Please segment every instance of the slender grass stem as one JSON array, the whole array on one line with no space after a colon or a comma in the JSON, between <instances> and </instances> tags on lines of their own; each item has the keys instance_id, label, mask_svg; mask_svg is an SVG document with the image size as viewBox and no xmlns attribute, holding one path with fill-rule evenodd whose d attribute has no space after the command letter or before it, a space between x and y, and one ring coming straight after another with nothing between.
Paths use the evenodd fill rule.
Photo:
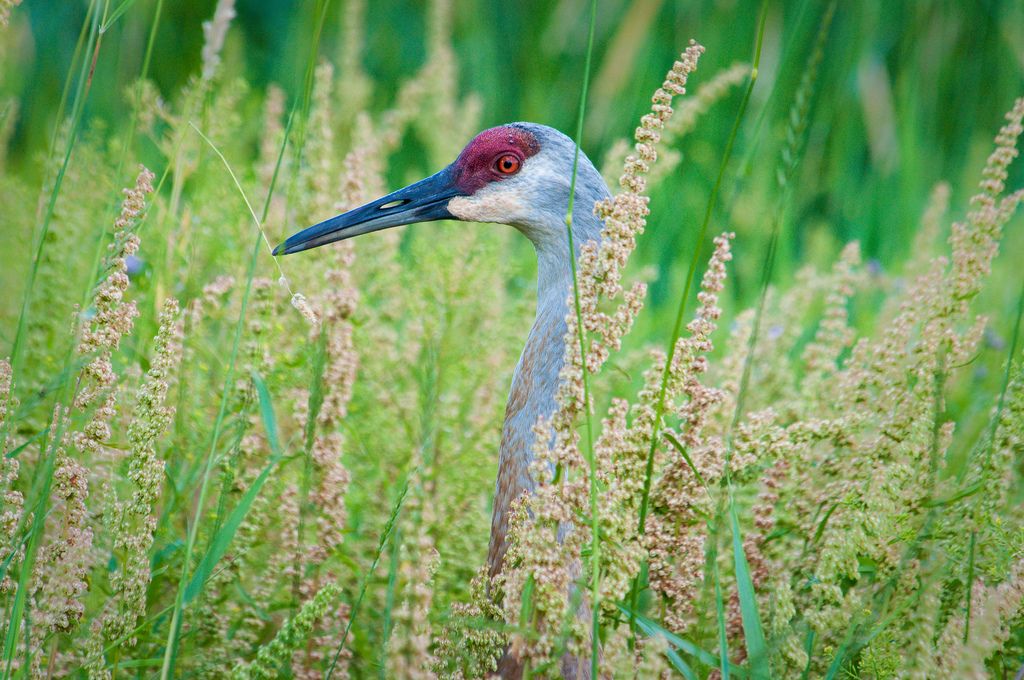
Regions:
<instances>
[{"instance_id":1,"label":"slender grass stem","mask_svg":"<svg viewBox=\"0 0 1024 680\"><path fill-rule=\"evenodd\" d=\"M327 356L327 335L325 326L321 325L311 349L312 359L311 382L307 407L308 412L303 440L303 468L300 486L300 495L299 516L297 534L301 539L305 536L307 519L309 511L309 496L312 485L314 463L312 451L315 442L317 426L324 399L324 374ZM297 611L300 601L300 590L303 571L300 564L295 566L293 578L293 609Z\"/></svg>"},{"instance_id":2,"label":"slender grass stem","mask_svg":"<svg viewBox=\"0 0 1024 680\"><path fill-rule=\"evenodd\" d=\"M723 680L730 680L730 665L728 661L728 640L723 593L721 585L720 571L717 564L717 544L712 549L712 565L716 611L719 650L718 651L720 665L719 669Z\"/></svg>"},{"instance_id":3,"label":"slender grass stem","mask_svg":"<svg viewBox=\"0 0 1024 680\"><path fill-rule=\"evenodd\" d=\"M127 12L136 1L137 0L122 0L121 4L113 11L107 19L106 17L100 27L101 33L105 33L117 20ZM158 0L158 5L162 4L162 0Z\"/></svg>"},{"instance_id":4,"label":"slender grass stem","mask_svg":"<svg viewBox=\"0 0 1024 680\"><path fill-rule=\"evenodd\" d=\"M323 373L325 369L327 335L322 327L311 350L313 357L313 383L308 404L309 411L304 439L304 460L300 488L298 534L301 539L305 535L313 470L312 449L315 438L319 411L323 402ZM330 0L320 0L317 10L317 21L304 75L302 98L296 105L296 109L301 108L296 146L296 166L301 165L315 76L316 59ZM274 260L282 281L288 289L289 294L294 295L278 259L273 253L273 247L261 228L266 246ZM302 569L297 567L293 581L294 608L298 608ZM272 194L268 193L259 225L265 224ZM285 141L275 172L275 179L283 156ZM294 118L295 108L287 124L290 131Z\"/></svg>"},{"instance_id":5,"label":"slender grass stem","mask_svg":"<svg viewBox=\"0 0 1024 680\"><path fill-rule=\"evenodd\" d=\"M236 325L232 350L218 413L204 470L194 520L189 528L185 556L161 671L161 680L165 680L172 675L180 636L185 590L189 581L190 565L214 459L216 455L216 448L227 404L250 292L261 245L273 251L262 227L268 211L274 188L288 142L288 137L294 118L294 109L290 116L287 130L282 143L272 181L265 201L263 219L257 218L253 209L230 165L219 151L194 124L190 123L195 131L210 145L221 160L241 193L247 208L257 227L258 234L254 244L239 316ZM310 95L312 86L312 74L329 0L321 0L317 30L311 48L306 70L305 90L302 102L303 114L300 130L305 129L305 120L308 116ZM304 139L303 134L297 144L300 155ZM282 276L280 265L274 257L274 262Z\"/></svg>"},{"instance_id":6,"label":"slender grass stem","mask_svg":"<svg viewBox=\"0 0 1024 680\"><path fill-rule=\"evenodd\" d=\"M30 311L33 293L56 203L78 135L86 100L91 88L93 71L101 44L100 19L97 0L93 0L90 4L86 19L90 26L87 43L83 56L73 108L71 127L63 160L48 201L28 277L11 352L12 374L19 375L23 358L22 345ZM41 465L37 469L36 479L41 484L34 484L36 507L32 515L29 535L17 582L17 587L4 641L4 679L10 677L19 631L24 631L27 655L31 655L31 647L28 643L31 628L30 621L25 617L28 592L37 550L42 536L53 477L57 442L61 441L63 426L42 446L46 452ZM5 421L2 436L6 440L10 424ZM66 402L59 398L55 408Z\"/></svg>"},{"instance_id":7,"label":"slender grass stem","mask_svg":"<svg viewBox=\"0 0 1024 680\"><path fill-rule=\"evenodd\" d=\"M565 220L571 272L574 304L584 397L583 409L587 438L587 457L589 468L589 489L591 536L591 606L592 610L591 633L591 677L598 678L600 638L600 530L597 501L598 493L588 370L586 366L586 333L583 325L577 272L576 253L572 225L579 160L591 70L597 7L597 0L591 0L587 47L576 129L574 154L568 205Z\"/></svg>"},{"instance_id":8,"label":"slender grass stem","mask_svg":"<svg viewBox=\"0 0 1024 680\"><path fill-rule=\"evenodd\" d=\"M730 460L733 443L732 438L743 412L751 378L755 350L776 260L779 237L791 189L791 180L800 161L803 148L803 137L809 114L811 96L816 84L825 44L836 6L834 0L825 11L820 26L816 42L811 54L801 83L796 93L790 117L791 123L787 130L787 145L783 150L782 159L777 175L781 192L774 215L762 269L760 292L752 323L732 420L727 436L725 470L727 482L731 484L730 473Z\"/></svg>"},{"instance_id":9,"label":"slender grass stem","mask_svg":"<svg viewBox=\"0 0 1024 680\"><path fill-rule=\"evenodd\" d=\"M966 583L965 594L966 607L965 608L964 629L962 641L965 645L970 637L970 631L972 615L972 594L975 571L975 559L977 531L972 531L969 543L969 552Z\"/></svg>"},{"instance_id":10,"label":"slender grass stem","mask_svg":"<svg viewBox=\"0 0 1024 680\"><path fill-rule=\"evenodd\" d=\"M752 581L742 544L731 471L731 463L735 434L745 410L746 397L749 391L757 343L777 256L779 238L790 194L791 180L800 161L803 148L803 136L809 115L811 96L814 90L826 40L836 6L834 0L825 11L807 69L795 96L787 130L787 144L783 149L780 166L777 175L780 192L762 268L760 291L748 340L732 418L725 437L724 476L725 495L716 511L712 540L717 547L719 530L726 512L730 515L735 568L746 648L750 655L753 678L770 678L765 642Z\"/></svg>"},{"instance_id":11,"label":"slender grass stem","mask_svg":"<svg viewBox=\"0 0 1024 680\"><path fill-rule=\"evenodd\" d=\"M759 21L753 59L747 88L741 101L719 168L695 243L694 253L688 268L683 290L679 300L670 341L667 347L667 357L659 387L658 397L655 408L654 430L648 452L640 510L638 533L644 534L649 505L649 499L653 473L653 463L658 443L662 419L664 415L669 375L677 343L682 331L684 319L707 231L736 139L758 76L768 4L763 3Z\"/></svg>"},{"instance_id":12,"label":"slender grass stem","mask_svg":"<svg viewBox=\"0 0 1024 680\"><path fill-rule=\"evenodd\" d=\"M72 87L76 81L76 65L81 57L84 48L91 35L92 14L96 7L96 2L90 2L87 8L87 12L82 24L65 79L55 117L45 162L44 184L41 188L36 218L41 221L43 210L46 204L44 200L45 181L48 177L49 169L57 152L57 147L69 99L71 95Z\"/></svg>"},{"instance_id":13,"label":"slender grass stem","mask_svg":"<svg viewBox=\"0 0 1024 680\"><path fill-rule=\"evenodd\" d=\"M773 221L762 269L761 291L754 313L734 409L729 429L726 447L725 474L730 485L730 466L733 447L733 437L745 410L745 405L751 379L754 360L754 355L765 308L776 259L783 209L781 205Z\"/></svg>"},{"instance_id":14,"label":"slender grass stem","mask_svg":"<svg viewBox=\"0 0 1024 680\"><path fill-rule=\"evenodd\" d=\"M71 124L63 159L48 200L36 241L32 263L28 276L11 352L12 371L15 376L19 375L22 364L22 348L39 269L56 205L79 133L86 100L91 89L93 72L101 43L101 35L99 31L100 19L98 8L98 0L92 0L89 6L86 21L91 22L86 47L79 70L79 80L72 108ZM58 134L55 130L54 148Z\"/></svg>"},{"instance_id":15,"label":"slender grass stem","mask_svg":"<svg viewBox=\"0 0 1024 680\"><path fill-rule=\"evenodd\" d=\"M231 166L220 151L194 124L190 123L199 136L209 145L224 165L240 193L257 229L257 236L254 243L239 315L236 325L232 347L217 417L215 421L203 474L193 522L189 527L181 577L179 581L160 678L165 679L173 674L177 646L180 635L185 591L190 580L191 560L201 519L220 434L226 412L236 365L240 341L256 266L262 243L269 250L270 246L262 226L267 214L287 145L294 116L294 110L287 124L272 179L263 208L263 219L257 217Z\"/></svg>"},{"instance_id":16,"label":"slender grass stem","mask_svg":"<svg viewBox=\"0 0 1024 680\"><path fill-rule=\"evenodd\" d=\"M402 542L400 531L396 531L396 537L392 544L388 574L388 580L385 598L385 603L381 633L381 648L379 676L381 680L386 680L387 667L387 657L392 626L392 612L394 608L399 561L399 548Z\"/></svg>"},{"instance_id":17,"label":"slender grass stem","mask_svg":"<svg viewBox=\"0 0 1024 680\"><path fill-rule=\"evenodd\" d=\"M203 140L207 143L222 162L239 192L242 198L258 232L259 240L263 243L268 252L272 253L273 249L263 227L269 207L270 193L264 206L264 213L262 218L257 216L237 177L221 151L213 143L195 124L190 122L190 125ZM271 256L280 276L284 278L284 273L276 256Z\"/></svg>"},{"instance_id":18,"label":"slender grass stem","mask_svg":"<svg viewBox=\"0 0 1024 680\"><path fill-rule=\"evenodd\" d=\"M161 680L166 680L173 676L180 636L184 606L185 591L191 579L191 562L197 540L199 528L202 524L202 516L214 464L217 459L217 449L231 391L242 333L262 238L260 231L254 241L238 319L236 324L233 342L221 396L220 405L214 424L192 522L189 524L181 575L179 582L160 675Z\"/></svg>"},{"instance_id":19,"label":"slender grass stem","mask_svg":"<svg viewBox=\"0 0 1024 680\"><path fill-rule=\"evenodd\" d=\"M1020 344L1022 325L1024 318L1024 284L1022 286L1017 305L1016 314L1012 330L1011 340L1008 347L1008 353L995 414L991 421L987 438L984 446L986 467L991 456L1006 403L1006 396L1010 383L1017 350ZM969 461L964 465L965 470L969 465Z\"/></svg>"},{"instance_id":20,"label":"slender grass stem","mask_svg":"<svg viewBox=\"0 0 1024 680\"><path fill-rule=\"evenodd\" d=\"M97 237L92 261L90 282L94 282L84 290L81 308L85 309L94 287L101 275L100 269L106 244L106 228L103 227ZM146 50L139 78L144 81L148 76L153 46L155 42L157 30L162 12L163 0L158 0L147 41ZM138 106L132 106L132 116L114 175L116 178L120 178L128 157L138 124ZM99 30L103 34L114 22L135 0L126 0L111 17L103 22ZM119 201L115 200L111 204L108 218L103 224L112 224L117 214ZM66 371L75 353L70 346L64 363Z\"/></svg>"},{"instance_id":21,"label":"slender grass stem","mask_svg":"<svg viewBox=\"0 0 1024 680\"><path fill-rule=\"evenodd\" d=\"M667 350L667 356L659 386L650 444L647 454L638 523L638 535L645 534L653 474L654 461L665 411L670 372L677 344L682 331L685 316L708 228L739 131L752 93L757 81L767 15L768 3L764 1L762 5L755 42L754 53L748 84L741 101L719 166L719 170L707 204L702 222L694 243L694 253L688 268L683 290L677 305L677 310ZM634 579L630 595L631 625L632 635L636 633L636 618L640 589L640 576Z\"/></svg>"},{"instance_id":22,"label":"slender grass stem","mask_svg":"<svg viewBox=\"0 0 1024 680\"><path fill-rule=\"evenodd\" d=\"M411 479L418 473L419 467L412 470L407 477L398 498L395 503L382 533L373 559L370 566L363 577L357 597L353 603L341 639L325 676L326 680L330 680L340 657L368 587L369 580L375 571L386 544L393 531L400 513L404 500L408 492Z\"/></svg>"},{"instance_id":23,"label":"slender grass stem","mask_svg":"<svg viewBox=\"0 0 1024 680\"><path fill-rule=\"evenodd\" d=\"M310 112L311 98L315 77L315 70L316 60L319 50L319 45L329 5L329 0L318 0L318 20L316 24L304 75L301 102L301 114L298 119L298 125L296 133L295 154L294 163L296 168L302 167L308 122ZM298 173L291 174L286 195L286 205L291 206L296 184Z\"/></svg>"}]
</instances>

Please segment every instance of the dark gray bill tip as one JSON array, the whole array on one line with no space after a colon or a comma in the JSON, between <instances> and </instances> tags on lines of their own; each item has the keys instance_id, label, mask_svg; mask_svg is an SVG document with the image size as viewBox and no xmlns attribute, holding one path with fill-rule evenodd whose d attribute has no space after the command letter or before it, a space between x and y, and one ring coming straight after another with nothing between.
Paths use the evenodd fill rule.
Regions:
<instances>
[{"instance_id":1,"label":"dark gray bill tip","mask_svg":"<svg viewBox=\"0 0 1024 680\"><path fill-rule=\"evenodd\" d=\"M370 232L408 224L454 218L447 208L448 201L454 196L465 195L455 184L451 169L447 168L433 175L364 205L305 229L291 236L273 250L273 255L285 255L303 251Z\"/></svg>"}]
</instances>

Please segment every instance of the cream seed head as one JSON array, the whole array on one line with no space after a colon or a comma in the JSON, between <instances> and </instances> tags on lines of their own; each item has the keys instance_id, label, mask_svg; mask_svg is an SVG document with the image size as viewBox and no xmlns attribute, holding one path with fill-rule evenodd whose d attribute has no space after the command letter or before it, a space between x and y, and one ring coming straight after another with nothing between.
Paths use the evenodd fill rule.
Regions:
<instances>
[{"instance_id":1,"label":"cream seed head","mask_svg":"<svg viewBox=\"0 0 1024 680\"><path fill-rule=\"evenodd\" d=\"M201 53L202 67L202 78L207 81L213 78L220 64L222 51L228 29L236 15L235 6L235 0L218 0L213 17L202 25L205 42Z\"/></svg>"}]
</instances>

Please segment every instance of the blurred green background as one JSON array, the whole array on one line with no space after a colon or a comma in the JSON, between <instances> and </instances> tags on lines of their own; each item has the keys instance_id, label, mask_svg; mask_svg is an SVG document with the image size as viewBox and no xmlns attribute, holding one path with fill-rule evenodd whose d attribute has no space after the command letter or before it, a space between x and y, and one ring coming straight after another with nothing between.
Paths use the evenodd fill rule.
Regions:
<instances>
[{"instance_id":1,"label":"blurred green background","mask_svg":"<svg viewBox=\"0 0 1024 680\"><path fill-rule=\"evenodd\" d=\"M820 75L812 97L806 152L791 190L777 276L783 280L798 262L827 264L845 241L860 239L866 256L885 269L904 258L931 188L942 179L952 183L954 215L962 215L1003 113L1024 90L1024 4L1018 0L950 1L929 2L841 2L830 29ZM527 119L573 131L586 45L586 0L483 2L455 1L450 25L464 91L481 95L485 125ZM668 66L692 36L708 47L690 91L733 62L750 60L760 3L744 0L695 2L600 0L596 32L595 61L584 148L598 166L613 141L629 136ZM739 232L738 253L757 251L765 240L769 221L757 206L770 205L778 192L774 179L786 118L828 3L800 0L769 3L761 76L740 136L711 233L730 228ZM0 94L21 100L8 155L8 171L41 178L39 161L49 143L62 90L86 10L86 2L27 0L12 16L13 25L0 38L5 47ZM680 147L685 162L653 192L650 226L640 244L639 265L657 265L660 274L652 283L650 303L656 310L673 301L738 105L742 87L714 106ZM268 83L279 83L291 96L299 92L315 23L316 2L240 0L224 52L224 77L244 77L253 87L253 101ZM379 110L391 104L398 82L414 73L424 61L425 3L383 0L367 7L363 64L374 81L373 103ZM105 35L85 116L90 126L118 127L127 124L126 89L138 75L157 0L127 0L128 10ZM203 22L213 14L214 0L166 2L159 25L150 73L164 97L172 98L199 68ZM415 139L409 139L388 171L392 187L430 169ZM337 62L343 47L343 0L330 3L320 54ZM746 303L757 290L760 256L739 258L734 293ZM30 244L29 235L0 234L4 245ZM165 162L152 148L147 162L159 172ZM292 225L270 225L270 233L284 237ZM1018 247L1023 241L1011 235L1006 247ZM1021 184L1019 166L1010 184Z\"/></svg>"}]
</instances>

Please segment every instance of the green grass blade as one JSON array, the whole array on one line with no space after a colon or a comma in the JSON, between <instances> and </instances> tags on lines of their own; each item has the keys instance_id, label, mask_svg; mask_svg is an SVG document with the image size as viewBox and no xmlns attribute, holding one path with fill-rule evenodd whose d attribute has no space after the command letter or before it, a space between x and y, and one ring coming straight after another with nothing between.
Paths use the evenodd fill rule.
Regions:
<instances>
[{"instance_id":1,"label":"green grass blade","mask_svg":"<svg viewBox=\"0 0 1024 680\"><path fill-rule=\"evenodd\" d=\"M771 677L766 644L759 613L752 579L742 543L742 539L734 499L730 496L730 514L732 529L734 566L737 582L742 622L750 669L751 677L760 680L765 680Z\"/></svg>"},{"instance_id":2,"label":"green grass blade","mask_svg":"<svg viewBox=\"0 0 1024 680\"><path fill-rule=\"evenodd\" d=\"M688 680L698 680L697 676L691 668L684 661L675 650L669 649L664 653L675 670L676 670Z\"/></svg>"},{"instance_id":3,"label":"green grass blade","mask_svg":"<svg viewBox=\"0 0 1024 680\"><path fill-rule=\"evenodd\" d=\"M589 467L589 488L591 537L590 552L591 588L591 650L590 669L591 677L598 677L600 642L600 538L597 502L597 478L592 417L590 407L590 389L588 372L585 365L586 353L586 332L583 324L577 272L576 252L572 228L575 193L591 69L598 0L591 0L587 46L575 137L575 145L568 203L565 221L572 281L572 290L580 355L584 402L583 408L587 437L587 459Z\"/></svg>"},{"instance_id":4,"label":"green grass blade","mask_svg":"<svg viewBox=\"0 0 1024 680\"><path fill-rule=\"evenodd\" d=\"M252 377L259 401L261 419L265 427L269 445L272 453L272 457L279 459L283 457L283 451L280 442L279 433L270 395L264 380L258 373L253 372Z\"/></svg>"},{"instance_id":5,"label":"green grass blade","mask_svg":"<svg viewBox=\"0 0 1024 680\"><path fill-rule=\"evenodd\" d=\"M657 433L664 415L669 376L677 343L682 332L685 315L708 227L716 205L717 199L739 130L745 115L747 106L757 81L768 6L766 1L762 6L748 86L741 101L719 168L718 174L706 207L703 219L695 241L694 254L689 265L683 290L680 296L670 341L667 346L667 356L660 383L654 423L655 432L648 452L639 518L639 533L644 534L648 509L654 458L657 447Z\"/></svg>"},{"instance_id":6,"label":"green grass blade","mask_svg":"<svg viewBox=\"0 0 1024 680\"><path fill-rule=\"evenodd\" d=\"M846 658L849 647L850 649L849 641L845 641L840 647L837 652L824 677L827 680L835 680L842 669L842 663Z\"/></svg>"},{"instance_id":7,"label":"green grass blade","mask_svg":"<svg viewBox=\"0 0 1024 680\"><path fill-rule=\"evenodd\" d=\"M137 0L123 0L121 4L104 20L100 28L100 32L105 32L123 15L127 12L136 1Z\"/></svg>"},{"instance_id":8,"label":"green grass blade","mask_svg":"<svg viewBox=\"0 0 1024 680\"><path fill-rule=\"evenodd\" d=\"M5 454L4 455L5 458L17 458L20 454L23 451L33 444L47 436L49 429L49 425L36 433L22 443Z\"/></svg>"},{"instance_id":9,"label":"green grass blade","mask_svg":"<svg viewBox=\"0 0 1024 680\"><path fill-rule=\"evenodd\" d=\"M381 535L373 561L363 577L359 593L351 608L344 632L325 676L326 680L331 678L344 647L368 587L369 580L375 571L386 544L392 534L405 498L408 492L410 481L418 471L418 466L407 477L397 500Z\"/></svg>"},{"instance_id":10,"label":"green grass blade","mask_svg":"<svg viewBox=\"0 0 1024 680\"><path fill-rule=\"evenodd\" d=\"M707 230L731 156L733 147L759 74L759 68L767 15L768 3L764 2L761 9L752 65L748 83L736 115L712 191L707 204L703 220L695 241L694 253L687 272L684 286L677 305L677 310L672 332L667 348L666 359L658 390L651 441L648 449L638 519L638 534L643 535L645 531L654 469L654 462L658 444L658 435L665 412L669 378L677 343L682 332L684 319ZM631 609L637 612L641 587L639 574L633 581L630 596ZM631 618L630 627L635 628L635 622Z\"/></svg>"},{"instance_id":11,"label":"green grass blade","mask_svg":"<svg viewBox=\"0 0 1024 680\"><path fill-rule=\"evenodd\" d=\"M401 543L400 533L396 531L396 537L392 544L388 575L388 581L385 599L384 618L382 623L380 667L379 672L380 680L386 680L387 666L387 656L392 626L392 613L394 609L396 585L399 562L399 550Z\"/></svg>"},{"instance_id":12,"label":"green grass blade","mask_svg":"<svg viewBox=\"0 0 1024 680\"><path fill-rule=\"evenodd\" d=\"M969 638L972 613L972 593L974 580L975 566L976 538L978 532L972 530L970 539L968 564L965 594L966 605L965 626L962 640L966 644Z\"/></svg>"},{"instance_id":13,"label":"green grass blade","mask_svg":"<svg viewBox=\"0 0 1024 680\"><path fill-rule=\"evenodd\" d=\"M91 90L93 72L102 39L99 10L97 0L91 0L85 21L90 26L86 48L82 54L78 83L72 106L71 124L63 159L50 194L39 231L30 268L10 354L13 374L17 377L20 373L24 338L32 305L32 299L44 250L48 242L47 236L52 223L56 205L79 134L86 102ZM58 121L54 134L54 148L60 126Z\"/></svg>"},{"instance_id":14,"label":"green grass blade","mask_svg":"<svg viewBox=\"0 0 1024 680\"><path fill-rule=\"evenodd\" d=\"M717 621L719 641L719 668L722 680L730 680L730 665L728 661L728 639L726 625L726 618L720 572L717 562L717 558L713 556L712 563Z\"/></svg>"},{"instance_id":15,"label":"green grass blade","mask_svg":"<svg viewBox=\"0 0 1024 680\"><path fill-rule=\"evenodd\" d=\"M200 594L206 582L229 547L234 537L264 485L277 465L283 458L283 453L280 445L276 420L270 396L264 381L259 375L254 373L253 378L259 401L261 417L265 427L272 454L267 464L242 497L211 541L208 549L193 575L185 591L183 603L187 604Z\"/></svg>"},{"instance_id":16,"label":"green grass blade","mask_svg":"<svg viewBox=\"0 0 1024 680\"><path fill-rule=\"evenodd\" d=\"M810 672L813 660L813 652L816 635L815 629L811 628L808 632L805 644L805 649L807 660L804 670L801 676L801 680L806 680L810 677Z\"/></svg>"},{"instance_id":17,"label":"green grass blade","mask_svg":"<svg viewBox=\"0 0 1024 680\"><path fill-rule=\"evenodd\" d=\"M710 495L710 489L684 446L672 432L666 431L664 434L666 438L684 459L688 466L695 476L698 481Z\"/></svg>"},{"instance_id":18,"label":"green grass blade","mask_svg":"<svg viewBox=\"0 0 1024 680\"><path fill-rule=\"evenodd\" d=\"M832 515L839 506L839 503L833 503L826 512L824 516L818 524L813 535L812 544L817 544L823 535L828 522Z\"/></svg>"},{"instance_id":19,"label":"green grass blade","mask_svg":"<svg viewBox=\"0 0 1024 680\"><path fill-rule=\"evenodd\" d=\"M720 659L715 655L703 649L663 627L652 619L642 614L633 611L623 604L617 606L626 616L635 617L637 628L649 637L660 636L673 648L692 656L702 663L711 668L720 667ZM730 670L737 677L742 678L747 676L741 667L730 664Z\"/></svg>"}]
</instances>

